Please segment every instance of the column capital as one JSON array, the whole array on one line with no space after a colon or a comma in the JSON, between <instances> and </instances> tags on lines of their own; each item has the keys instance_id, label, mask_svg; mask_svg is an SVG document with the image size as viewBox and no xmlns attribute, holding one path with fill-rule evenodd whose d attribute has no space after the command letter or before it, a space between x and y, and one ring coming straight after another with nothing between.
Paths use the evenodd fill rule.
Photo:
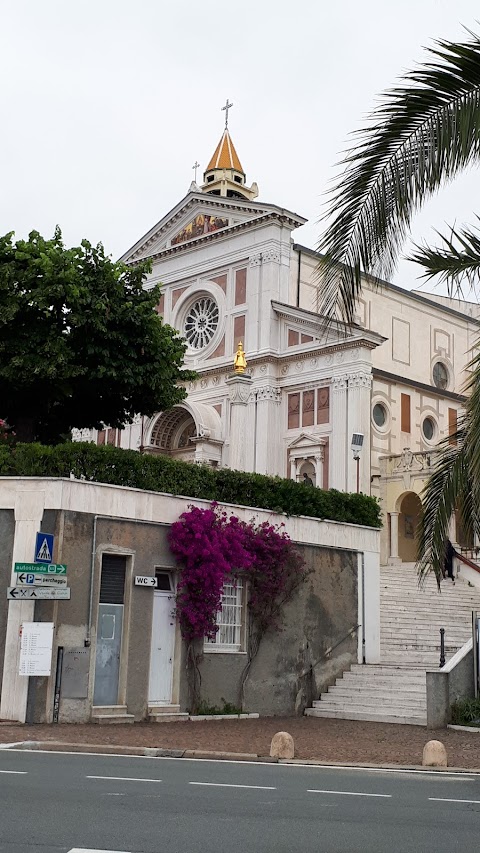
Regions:
<instances>
[{"instance_id":1,"label":"column capital","mask_svg":"<svg viewBox=\"0 0 480 853\"><path fill-rule=\"evenodd\" d=\"M281 389L275 386L269 385L257 387L254 392L258 401L265 400L269 400L274 402L278 404L281 403Z\"/></svg>"},{"instance_id":2,"label":"column capital","mask_svg":"<svg viewBox=\"0 0 480 853\"><path fill-rule=\"evenodd\" d=\"M372 374L362 371L348 374L348 387L365 388L371 388L372 382Z\"/></svg>"},{"instance_id":3,"label":"column capital","mask_svg":"<svg viewBox=\"0 0 480 853\"><path fill-rule=\"evenodd\" d=\"M251 376L247 374L232 374L224 381L228 388L230 401L231 405L247 405L250 397L253 380Z\"/></svg>"},{"instance_id":4,"label":"column capital","mask_svg":"<svg viewBox=\"0 0 480 853\"><path fill-rule=\"evenodd\" d=\"M273 246L268 248L262 252L262 262L265 263L273 262L278 263L280 262L280 252L278 248Z\"/></svg>"},{"instance_id":5,"label":"column capital","mask_svg":"<svg viewBox=\"0 0 480 853\"><path fill-rule=\"evenodd\" d=\"M333 392L343 392L347 390L349 377L346 375L340 375L338 376L333 376L330 381L332 388Z\"/></svg>"}]
</instances>

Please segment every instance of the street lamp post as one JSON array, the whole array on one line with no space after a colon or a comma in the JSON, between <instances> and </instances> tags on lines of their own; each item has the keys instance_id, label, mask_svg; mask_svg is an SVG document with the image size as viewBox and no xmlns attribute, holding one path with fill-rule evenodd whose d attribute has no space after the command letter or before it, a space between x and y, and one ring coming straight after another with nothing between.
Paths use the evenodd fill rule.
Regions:
<instances>
[{"instance_id":1,"label":"street lamp post","mask_svg":"<svg viewBox=\"0 0 480 853\"><path fill-rule=\"evenodd\" d=\"M352 437L351 448L353 452L353 457L356 463L356 492L359 493L360 491L360 455L363 447L364 435L360 433L353 433Z\"/></svg>"}]
</instances>

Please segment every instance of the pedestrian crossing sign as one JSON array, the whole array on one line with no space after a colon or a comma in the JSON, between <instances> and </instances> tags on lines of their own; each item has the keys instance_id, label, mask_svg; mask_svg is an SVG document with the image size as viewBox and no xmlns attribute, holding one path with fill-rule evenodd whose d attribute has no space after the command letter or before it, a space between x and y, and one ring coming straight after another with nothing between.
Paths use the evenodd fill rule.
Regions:
<instances>
[{"instance_id":1,"label":"pedestrian crossing sign","mask_svg":"<svg viewBox=\"0 0 480 853\"><path fill-rule=\"evenodd\" d=\"M51 564L53 561L53 556L54 536L55 535L41 532L36 533L36 540L34 560L35 563L40 563Z\"/></svg>"}]
</instances>

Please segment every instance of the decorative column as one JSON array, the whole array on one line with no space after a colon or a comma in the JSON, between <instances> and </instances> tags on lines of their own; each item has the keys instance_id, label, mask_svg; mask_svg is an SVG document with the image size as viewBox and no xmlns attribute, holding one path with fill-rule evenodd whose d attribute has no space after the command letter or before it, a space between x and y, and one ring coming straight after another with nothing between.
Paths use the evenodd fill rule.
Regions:
<instances>
[{"instance_id":1,"label":"decorative column","mask_svg":"<svg viewBox=\"0 0 480 853\"><path fill-rule=\"evenodd\" d=\"M4 664L1 697L0 718L25 723L26 717L29 677L19 675L20 633L22 623L34 621L34 611L35 603L31 601L9 601L6 632ZM13 548L13 562L33 562L36 533L40 530L44 509L45 491L17 490L14 513L15 519L15 534ZM12 565L11 585L16 586L16 577Z\"/></svg>"},{"instance_id":2,"label":"decorative column","mask_svg":"<svg viewBox=\"0 0 480 853\"><path fill-rule=\"evenodd\" d=\"M248 305L249 309L246 314L246 323L245 340L249 350L256 352L260 352L261 342L261 324L260 320L261 316L261 292L262 256L260 252L252 254L249 258L249 264L247 273Z\"/></svg>"},{"instance_id":3,"label":"decorative column","mask_svg":"<svg viewBox=\"0 0 480 853\"><path fill-rule=\"evenodd\" d=\"M259 311L257 320L259 332L259 343L258 352L267 352L279 345L275 337L278 333L278 324L272 322L273 317L272 300L286 301L288 292L282 295L281 288L281 259L280 246L274 243L264 248L261 253L262 262L260 276Z\"/></svg>"},{"instance_id":4,"label":"decorative column","mask_svg":"<svg viewBox=\"0 0 480 853\"><path fill-rule=\"evenodd\" d=\"M398 520L399 512L390 512L390 556L387 563L391 565L396 565L401 563L398 552Z\"/></svg>"},{"instance_id":5,"label":"decorative column","mask_svg":"<svg viewBox=\"0 0 480 853\"><path fill-rule=\"evenodd\" d=\"M256 447L256 459L255 472L274 476L278 474L278 466L276 456L276 446L271 436L278 434L281 398L281 390L273 385L267 385L256 388L256 401L257 411L255 443Z\"/></svg>"},{"instance_id":6,"label":"decorative column","mask_svg":"<svg viewBox=\"0 0 480 853\"><path fill-rule=\"evenodd\" d=\"M331 417L332 423L330 462L331 466L331 476L329 480L330 487L342 491L346 491L347 485L346 473L347 457L347 398L348 376L343 375L331 377L332 394L332 413Z\"/></svg>"},{"instance_id":7,"label":"decorative column","mask_svg":"<svg viewBox=\"0 0 480 853\"><path fill-rule=\"evenodd\" d=\"M292 457L290 457L290 478L295 481L296 481L297 477L297 462L296 458Z\"/></svg>"},{"instance_id":8,"label":"decorative column","mask_svg":"<svg viewBox=\"0 0 480 853\"><path fill-rule=\"evenodd\" d=\"M348 375L348 422L347 445L349 456L347 468L348 472L347 479L347 491L356 493L357 485L356 463L353 459L353 453L351 449L351 439L354 432L362 433L364 437L359 464L359 490L365 494L370 495L371 461L370 432L370 413L372 376L370 372L360 371Z\"/></svg>"},{"instance_id":9,"label":"decorative column","mask_svg":"<svg viewBox=\"0 0 480 853\"><path fill-rule=\"evenodd\" d=\"M457 540L457 521L455 511L450 518L449 523L449 538L452 544L456 550L460 550L460 546Z\"/></svg>"},{"instance_id":10,"label":"decorative column","mask_svg":"<svg viewBox=\"0 0 480 853\"><path fill-rule=\"evenodd\" d=\"M229 459L229 467L235 470L246 471L247 418L247 407L251 392L253 381L250 375L236 372L230 375L225 381L228 388L230 400Z\"/></svg>"},{"instance_id":11,"label":"decorative column","mask_svg":"<svg viewBox=\"0 0 480 853\"><path fill-rule=\"evenodd\" d=\"M323 474L324 456L324 452L323 447L320 452L315 454L314 459L314 463L316 483L314 484L319 488L323 488Z\"/></svg>"}]
</instances>

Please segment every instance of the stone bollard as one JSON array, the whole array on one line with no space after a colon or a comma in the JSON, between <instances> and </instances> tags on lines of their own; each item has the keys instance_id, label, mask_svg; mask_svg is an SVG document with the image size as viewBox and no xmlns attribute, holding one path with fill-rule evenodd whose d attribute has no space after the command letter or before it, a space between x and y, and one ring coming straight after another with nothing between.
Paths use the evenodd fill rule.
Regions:
<instances>
[{"instance_id":1,"label":"stone bollard","mask_svg":"<svg viewBox=\"0 0 480 853\"><path fill-rule=\"evenodd\" d=\"M437 740L429 740L426 744L423 750L422 765L428 767L447 767L447 754L446 749L443 743Z\"/></svg>"},{"instance_id":2,"label":"stone bollard","mask_svg":"<svg viewBox=\"0 0 480 853\"><path fill-rule=\"evenodd\" d=\"M294 741L292 736L286 732L278 732L272 738L270 750L270 756L274 758L283 759L294 759Z\"/></svg>"}]
</instances>

